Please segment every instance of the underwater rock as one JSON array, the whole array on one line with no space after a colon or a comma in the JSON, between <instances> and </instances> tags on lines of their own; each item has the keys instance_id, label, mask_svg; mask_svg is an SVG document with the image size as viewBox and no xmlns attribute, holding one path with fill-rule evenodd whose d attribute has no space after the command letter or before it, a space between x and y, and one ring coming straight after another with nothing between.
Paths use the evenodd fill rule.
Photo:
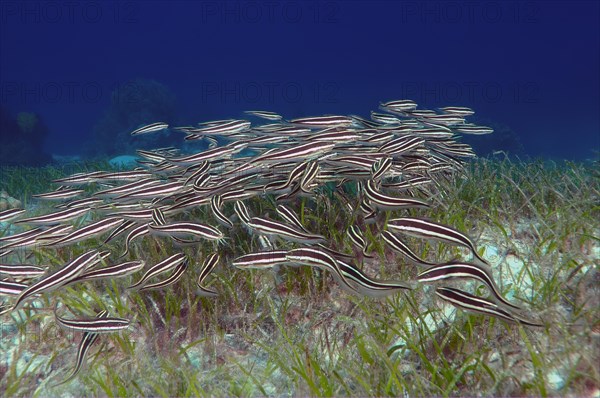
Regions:
<instances>
[{"instance_id":1,"label":"underwater rock","mask_svg":"<svg viewBox=\"0 0 600 398\"><path fill-rule=\"evenodd\" d=\"M0 190L0 211L1 211L14 208L20 208L21 206L21 202L17 199L14 198L9 195L6 191L2 190L1 192Z\"/></svg>"},{"instance_id":2,"label":"underwater rock","mask_svg":"<svg viewBox=\"0 0 600 398\"><path fill-rule=\"evenodd\" d=\"M154 80L136 79L116 88L111 95L111 104L103 117L94 125L93 132L95 137L86 150L90 156L113 156L125 152L133 152L137 149L145 148L170 146L178 142L179 134L168 132L150 136L131 136L130 132L142 125L157 121L171 124L176 120L177 109L175 96L168 87Z\"/></svg>"},{"instance_id":3,"label":"underwater rock","mask_svg":"<svg viewBox=\"0 0 600 398\"><path fill-rule=\"evenodd\" d=\"M38 123L38 118L35 113L29 112L21 112L17 114L17 123L23 133L30 134L35 128Z\"/></svg>"},{"instance_id":4,"label":"underwater rock","mask_svg":"<svg viewBox=\"0 0 600 398\"><path fill-rule=\"evenodd\" d=\"M48 129L39 115L29 112L22 112L18 114L16 118L5 108L0 106L0 140L2 144L0 147L0 164L6 165L33 166L46 164L51 161L51 157L44 151L43 146L44 141L48 134Z\"/></svg>"},{"instance_id":5,"label":"underwater rock","mask_svg":"<svg viewBox=\"0 0 600 398\"><path fill-rule=\"evenodd\" d=\"M526 156L525 148L520 139L520 135L507 125L491 120L478 118L476 122L494 128L494 135L484 137L480 136L467 135L462 138L462 141L468 144L481 156L487 156L502 153L506 155L522 157Z\"/></svg>"}]
</instances>

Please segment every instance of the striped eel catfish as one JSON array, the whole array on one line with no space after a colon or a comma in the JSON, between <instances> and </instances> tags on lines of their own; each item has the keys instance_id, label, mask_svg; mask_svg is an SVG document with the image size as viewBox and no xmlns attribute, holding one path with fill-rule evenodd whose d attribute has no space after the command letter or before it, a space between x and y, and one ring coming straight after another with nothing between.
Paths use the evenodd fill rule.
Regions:
<instances>
[{"instance_id":1,"label":"striped eel catfish","mask_svg":"<svg viewBox=\"0 0 600 398\"><path fill-rule=\"evenodd\" d=\"M196 282L198 289L199 295L209 297L214 297L218 295L218 292L212 289L205 287L204 284L205 279L211 274L215 267L219 264L220 260L220 255L217 253L213 253L205 259L200 268L200 273L198 277Z\"/></svg>"},{"instance_id":2,"label":"striped eel catfish","mask_svg":"<svg viewBox=\"0 0 600 398\"><path fill-rule=\"evenodd\" d=\"M76 331L95 333L109 333L123 330L129 327L130 321L124 318L110 317L106 317L87 319L84 318L80 319L68 319L60 317L56 312L56 307L55 305L54 314L57 323L63 328Z\"/></svg>"},{"instance_id":3,"label":"striped eel catfish","mask_svg":"<svg viewBox=\"0 0 600 398\"><path fill-rule=\"evenodd\" d=\"M27 211L25 209L13 208L15 209L10 209L0 212L0 222L6 222L11 221L19 217Z\"/></svg>"},{"instance_id":4,"label":"striped eel catfish","mask_svg":"<svg viewBox=\"0 0 600 398\"><path fill-rule=\"evenodd\" d=\"M472 240L460 232L450 227L443 225L424 219L404 217L404 218L391 219L388 223L388 227L396 231L409 235L422 238L440 240L448 243L460 245L469 248L475 257L484 264L488 262L480 256Z\"/></svg>"},{"instance_id":5,"label":"striped eel catfish","mask_svg":"<svg viewBox=\"0 0 600 398\"><path fill-rule=\"evenodd\" d=\"M347 277L343 274L337 259L320 249L316 249L307 247L289 250L286 255L286 260L293 264L306 265L315 267L326 270L332 273L337 282L343 287L348 289L352 292L356 291L355 287L350 284Z\"/></svg>"},{"instance_id":6,"label":"striped eel catfish","mask_svg":"<svg viewBox=\"0 0 600 398\"><path fill-rule=\"evenodd\" d=\"M403 290L413 290L415 287L415 283L390 280L378 280L371 278L366 275L359 269L352 265L338 259L338 264L343 277L350 282L354 289L354 290L363 295L376 298L388 296Z\"/></svg>"},{"instance_id":7,"label":"striped eel catfish","mask_svg":"<svg viewBox=\"0 0 600 398\"><path fill-rule=\"evenodd\" d=\"M247 225L257 232L268 235L276 235L293 242L302 243L312 243L312 244L325 242L327 241L325 237L320 235L312 234L299 230L290 225L267 219L258 217L252 217L247 224Z\"/></svg>"},{"instance_id":8,"label":"striped eel catfish","mask_svg":"<svg viewBox=\"0 0 600 398\"><path fill-rule=\"evenodd\" d=\"M175 237L187 236L192 235L201 237L208 240L219 240L225 237L222 232L212 226L198 223L192 223L182 222L180 223L173 223L161 225L149 224L148 227L151 234Z\"/></svg>"},{"instance_id":9,"label":"striped eel catfish","mask_svg":"<svg viewBox=\"0 0 600 398\"><path fill-rule=\"evenodd\" d=\"M185 254L181 253L177 253L165 259L152 267L148 270L146 272L139 281L132 285L127 288L130 290L139 289L151 278L168 271L176 267L180 264L187 261Z\"/></svg>"},{"instance_id":10,"label":"striped eel catfish","mask_svg":"<svg viewBox=\"0 0 600 398\"><path fill-rule=\"evenodd\" d=\"M24 223L24 224L45 225L54 225L74 219L79 217L87 213L92 209L88 208L72 208L41 216L22 219L15 222L15 224Z\"/></svg>"},{"instance_id":11,"label":"striped eel catfish","mask_svg":"<svg viewBox=\"0 0 600 398\"><path fill-rule=\"evenodd\" d=\"M181 133L182 148L138 149L139 167L133 170L81 172L54 180L55 188L32 198L46 214L18 209L0 211L0 256L0 292L4 314L18 309L27 301L60 289L57 295L78 294L107 286L115 287L120 295L154 295L148 290L171 290L176 294L193 277L195 294L227 301L220 277L207 287L210 276L222 272L259 272L283 265L316 267L331 273L338 286L351 293L371 297L383 297L450 279L473 279L489 287L493 301L446 287L437 288L438 297L460 307L513 322L535 326L516 313L517 305L503 298L485 260L476 250L475 242L458 230L420 216L436 204L432 197L443 197L445 183L463 172L467 161L476 155L469 145L459 142L460 134L487 134L490 128L466 123L472 112L469 108L449 106L438 110L420 109L412 100L394 100L381 103L379 111L367 113L371 119L350 115L329 115L289 118L267 110L248 111L243 119L213 120L187 126L171 126L161 121L136 127L130 134L149 138L164 131ZM104 310L93 319L68 319L56 316L56 324L83 332L74 371L64 382L76 376L99 333L121 330L138 322L108 317ZM460 259L442 265L419 258L400 238L399 234L467 247L480 264L472 264ZM389 262L389 252L407 261L426 268L411 280L379 280L366 275L360 262L368 262L371 267ZM47 267L46 259L55 259L60 268ZM90 298L88 314L97 306ZM363 255L351 249L354 244Z\"/></svg>"},{"instance_id":12,"label":"striped eel catfish","mask_svg":"<svg viewBox=\"0 0 600 398\"><path fill-rule=\"evenodd\" d=\"M494 303L466 292L459 289L447 287L439 287L435 292L437 296L455 306L471 312L480 313L500 318L511 322L520 323L528 326L541 327L545 324L530 321L522 317L499 307Z\"/></svg>"},{"instance_id":13,"label":"striped eel catfish","mask_svg":"<svg viewBox=\"0 0 600 398\"><path fill-rule=\"evenodd\" d=\"M417 277L418 282L432 282L454 278L469 278L478 280L482 282L486 285L497 300L506 305L513 308L519 309L519 307L507 301L501 294L491 274L487 268L481 265L455 261L453 262L435 265L420 273Z\"/></svg>"},{"instance_id":14,"label":"striped eel catfish","mask_svg":"<svg viewBox=\"0 0 600 398\"><path fill-rule=\"evenodd\" d=\"M19 282L12 282L4 279L0 281L0 296L17 296L23 292L23 291L29 287L27 284ZM9 310L9 308L4 308L1 313Z\"/></svg>"},{"instance_id":15,"label":"striped eel catfish","mask_svg":"<svg viewBox=\"0 0 600 398\"><path fill-rule=\"evenodd\" d=\"M239 257L233 260L232 265L241 269L265 269L274 267L281 264L285 264L288 260L287 257L288 251L282 250L270 250L272 251L267 251L247 254Z\"/></svg>"},{"instance_id":16,"label":"striped eel catfish","mask_svg":"<svg viewBox=\"0 0 600 398\"><path fill-rule=\"evenodd\" d=\"M98 333L90 332L89 331L84 333L81 341L78 347L76 362L75 367L69 376L59 382L52 385L54 387L67 383L75 378L81 369L84 363L85 359L87 353L91 347L97 340L99 336ZM96 315L96 319L100 321L108 317L108 311L102 310Z\"/></svg>"},{"instance_id":17,"label":"striped eel catfish","mask_svg":"<svg viewBox=\"0 0 600 398\"><path fill-rule=\"evenodd\" d=\"M64 266L59 270L49 275L23 290L18 297L12 308L13 311L22 306L23 302L34 295L39 293L52 291L70 282L81 274L98 260L98 256L99 254L97 250L92 250L83 254Z\"/></svg>"},{"instance_id":18,"label":"striped eel catfish","mask_svg":"<svg viewBox=\"0 0 600 398\"><path fill-rule=\"evenodd\" d=\"M172 284L176 283L183 275L188 268L189 263L187 259L178 263L175 266L172 274L164 280L150 284L146 284L139 289L140 293L142 291L163 288Z\"/></svg>"},{"instance_id":19,"label":"striped eel catfish","mask_svg":"<svg viewBox=\"0 0 600 398\"><path fill-rule=\"evenodd\" d=\"M46 272L45 268L37 266L26 264L0 264L0 275L9 275L13 277L17 276L22 277L37 277L42 275Z\"/></svg>"}]
</instances>

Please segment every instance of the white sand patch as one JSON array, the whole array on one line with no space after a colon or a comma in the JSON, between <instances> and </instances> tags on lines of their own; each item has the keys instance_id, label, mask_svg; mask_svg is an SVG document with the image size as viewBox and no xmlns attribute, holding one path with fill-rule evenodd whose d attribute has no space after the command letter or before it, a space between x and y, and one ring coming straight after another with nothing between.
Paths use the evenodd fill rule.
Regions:
<instances>
[{"instance_id":1,"label":"white sand patch","mask_svg":"<svg viewBox=\"0 0 600 398\"><path fill-rule=\"evenodd\" d=\"M497 246L491 244L487 244L483 246L484 250L483 257L491 263L489 264L498 264L501 260L499 249Z\"/></svg>"},{"instance_id":2,"label":"white sand patch","mask_svg":"<svg viewBox=\"0 0 600 398\"><path fill-rule=\"evenodd\" d=\"M439 300L437 300L439 311L432 312L428 312L425 316L418 319L414 322L407 319L406 325L410 336L410 340L414 342L414 338L419 335L419 330L423 330L428 334L433 334L439 329L452 323L456 315L456 308L449 304L444 303ZM400 336L388 347L388 350L393 349L395 350L393 355L397 355L401 350L404 356L407 356L410 350L406 349L407 340Z\"/></svg>"},{"instance_id":3,"label":"white sand patch","mask_svg":"<svg viewBox=\"0 0 600 398\"><path fill-rule=\"evenodd\" d=\"M524 234L520 232L512 234L509 227L505 226L509 240L498 230L489 229L482 234L480 240L480 247L484 247L484 253L483 257L490 263L493 275L505 297L510 301L514 300L515 296L533 299L535 293L533 287L533 277L538 272L537 265L527 261L531 247L531 243L524 240L529 240L528 234ZM521 232L526 227L524 223L515 228ZM522 236L521 240L514 235Z\"/></svg>"},{"instance_id":4,"label":"white sand patch","mask_svg":"<svg viewBox=\"0 0 600 398\"><path fill-rule=\"evenodd\" d=\"M554 369L553 369L546 376L548 384L553 390L557 391L563 388L564 387L565 381L558 370Z\"/></svg>"},{"instance_id":5,"label":"white sand patch","mask_svg":"<svg viewBox=\"0 0 600 398\"><path fill-rule=\"evenodd\" d=\"M525 296L532 300L535 294L533 287L532 272L532 265L528 265L520 258L512 254L506 256L502 265L503 271L501 276L500 274L500 287L510 286L506 294L507 299L513 299L514 295Z\"/></svg>"},{"instance_id":6,"label":"white sand patch","mask_svg":"<svg viewBox=\"0 0 600 398\"><path fill-rule=\"evenodd\" d=\"M137 166L138 165L136 161L137 157L136 156L128 155L120 155L109 160L109 164L114 167L125 167L125 168Z\"/></svg>"}]
</instances>

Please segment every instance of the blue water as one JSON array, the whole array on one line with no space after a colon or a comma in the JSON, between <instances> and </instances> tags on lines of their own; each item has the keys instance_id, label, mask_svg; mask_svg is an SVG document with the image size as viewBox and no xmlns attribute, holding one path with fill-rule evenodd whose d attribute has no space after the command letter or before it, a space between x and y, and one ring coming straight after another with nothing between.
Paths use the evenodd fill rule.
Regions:
<instances>
[{"instance_id":1,"label":"blue water","mask_svg":"<svg viewBox=\"0 0 600 398\"><path fill-rule=\"evenodd\" d=\"M244 109L266 109L291 117L325 114L355 114L366 116L384 100L411 98L425 109L451 105L468 106L477 111L471 121L495 127L502 134L469 139L479 153L503 150L523 156L579 160L597 158L600 147L599 3L593 1L513 2L407 1L359 2L328 1L178 2L28 2L4 0L0 3L0 90L2 155L0 163L47 163L52 155L111 156L128 152L137 145L168 145L174 138L163 134L158 142L126 142L125 132L145 121L166 121L175 125L242 116Z\"/></svg>"}]
</instances>

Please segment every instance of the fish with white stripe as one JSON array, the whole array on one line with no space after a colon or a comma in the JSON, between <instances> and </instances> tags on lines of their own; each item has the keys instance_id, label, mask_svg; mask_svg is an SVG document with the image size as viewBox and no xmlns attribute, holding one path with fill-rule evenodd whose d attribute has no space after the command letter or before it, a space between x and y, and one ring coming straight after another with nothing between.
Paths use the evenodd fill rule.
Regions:
<instances>
[{"instance_id":1,"label":"fish with white stripe","mask_svg":"<svg viewBox=\"0 0 600 398\"><path fill-rule=\"evenodd\" d=\"M73 279L69 284L71 283L95 280L124 277L140 271L145 265L145 261L141 260L137 260L133 261L130 261L93 270L85 271L79 276Z\"/></svg>"},{"instance_id":2,"label":"fish with white stripe","mask_svg":"<svg viewBox=\"0 0 600 398\"><path fill-rule=\"evenodd\" d=\"M92 210L88 208L72 208L44 215L22 219L15 222L15 224L20 224L22 223L40 225L55 225L64 222L69 221L82 216Z\"/></svg>"},{"instance_id":3,"label":"fish with white stripe","mask_svg":"<svg viewBox=\"0 0 600 398\"><path fill-rule=\"evenodd\" d=\"M139 287L139 292L155 289L163 288L172 284L176 283L183 275L187 269L189 264L188 260L187 259L177 264L174 269L172 274L164 280L150 284L147 284L140 288Z\"/></svg>"},{"instance_id":4,"label":"fish with white stripe","mask_svg":"<svg viewBox=\"0 0 600 398\"><path fill-rule=\"evenodd\" d=\"M431 266L436 264L423 259L414 253L407 244L391 232L386 230L381 232L381 236L382 236L384 240L392 249L401 254L412 263L416 265L423 266Z\"/></svg>"},{"instance_id":5,"label":"fish with white stripe","mask_svg":"<svg viewBox=\"0 0 600 398\"><path fill-rule=\"evenodd\" d=\"M224 238L224 234L216 228L205 224L185 222L178 222L161 225L149 224L148 228L151 234L159 236L180 237L185 237L191 235L201 237L208 240L221 240Z\"/></svg>"},{"instance_id":6,"label":"fish with white stripe","mask_svg":"<svg viewBox=\"0 0 600 398\"><path fill-rule=\"evenodd\" d=\"M165 259L157 264L153 266L144 274L140 280L127 288L129 290L138 290L146 284L148 280L154 277L170 270L176 267L183 262L187 261L186 255L183 253L177 253Z\"/></svg>"},{"instance_id":7,"label":"fish with white stripe","mask_svg":"<svg viewBox=\"0 0 600 398\"><path fill-rule=\"evenodd\" d=\"M388 222L388 227L401 233L420 238L440 240L447 243L459 245L469 248L475 257L484 264L488 264L486 260L479 255L475 246L471 239L462 233L450 227L427 220L417 218L403 217L405 218L390 219Z\"/></svg>"},{"instance_id":8,"label":"fish with white stripe","mask_svg":"<svg viewBox=\"0 0 600 398\"><path fill-rule=\"evenodd\" d=\"M81 369L84 363L86 354L94 343L96 342L99 336L97 333L84 332L81 342L78 347L78 349L75 368L69 376L60 382L51 386L54 387L64 384L74 379L77 375ZM104 310L96 314L96 318L100 320L108 317L108 311Z\"/></svg>"},{"instance_id":9,"label":"fish with white stripe","mask_svg":"<svg viewBox=\"0 0 600 398\"><path fill-rule=\"evenodd\" d=\"M79 256L64 266L59 270L48 275L21 292L12 308L13 311L21 307L24 301L36 294L53 291L66 284L77 277L98 260L98 256L99 254L97 250L91 250Z\"/></svg>"},{"instance_id":10,"label":"fish with white stripe","mask_svg":"<svg viewBox=\"0 0 600 398\"><path fill-rule=\"evenodd\" d=\"M67 319L59 316L56 312L56 307L53 313L58 324L62 327L69 330L81 332L98 333L111 333L129 328L130 322L128 319L115 317L107 317L87 319L86 318L74 319Z\"/></svg>"},{"instance_id":11,"label":"fish with white stripe","mask_svg":"<svg viewBox=\"0 0 600 398\"><path fill-rule=\"evenodd\" d=\"M286 254L286 259L290 262L295 264L312 266L329 271L333 275L335 280L342 286L352 291L356 291L355 287L351 285L343 273L337 260L322 250L308 247L293 249Z\"/></svg>"},{"instance_id":12,"label":"fish with white stripe","mask_svg":"<svg viewBox=\"0 0 600 398\"><path fill-rule=\"evenodd\" d=\"M170 126L166 123L162 122L158 122L150 124L141 127L131 132L130 135L133 136L152 133L164 130L168 128Z\"/></svg>"},{"instance_id":13,"label":"fish with white stripe","mask_svg":"<svg viewBox=\"0 0 600 398\"><path fill-rule=\"evenodd\" d=\"M0 296L17 296L23 292L23 291L29 287L29 285L21 282L16 282L4 279L0 280ZM10 307L6 307L0 312L0 316L6 312L10 311Z\"/></svg>"},{"instance_id":14,"label":"fish with white stripe","mask_svg":"<svg viewBox=\"0 0 600 398\"><path fill-rule=\"evenodd\" d=\"M374 180L368 179L364 190L369 201L377 208L387 210L393 210L405 208L426 208L431 206L426 202L420 199L405 197L393 197L382 193L376 189Z\"/></svg>"},{"instance_id":15,"label":"fish with white stripe","mask_svg":"<svg viewBox=\"0 0 600 398\"><path fill-rule=\"evenodd\" d=\"M7 222L12 220L20 216L26 212L26 210L25 209L13 208L15 209L10 209L0 212L0 222Z\"/></svg>"},{"instance_id":16,"label":"fish with white stripe","mask_svg":"<svg viewBox=\"0 0 600 398\"><path fill-rule=\"evenodd\" d=\"M65 246L98 236L110 229L115 227L118 225L123 223L123 219L118 217L108 217L110 218L103 219L76 230L58 239L43 245L56 248Z\"/></svg>"},{"instance_id":17,"label":"fish with white stripe","mask_svg":"<svg viewBox=\"0 0 600 398\"><path fill-rule=\"evenodd\" d=\"M476 264L455 261L447 263L435 265L423 271L417 276L417 280L422 283L439 281L456 278L470 278L478 280L484 283L489 289L495 298L504 304L515 309L519 309L519 307L509 302L503 297L490 272L486 267Z\"/></svg>"},{"instance_id":18,"label":"fish with white stripe","mask_svg":"<svg viewBox=\"0 0 600 398\"><path fill-rule=\"evenodd\" d=\"M499 307L494 303L490 301L461 290L459 289L447 287L438 287L435 292L437 296L455 306L464 310L500 318L507 321L535 327L542 327L546 325L528 320L523 317L519 316Z\"/></svg>"},{"instance_id":19,"label":"fish with white stripe","mask_svg":"<svg viewBox=\"0 0 600 398\"><path fill-rule=\"evenodd\" d=\"M261 118L273 121L280 121L282 118L282 116L274 112L266 111L245 111L246 114L252 115Z\"/></svg>"},{"instance_id":20,"label":"fish with white stripe","mask_svg":"<svg viewBox=\"0 0 600 398\"><path fill-rule=\"evenodd\" d=\"M305 244L309 243L313 244L326 242L326 238L322 235L318 235L305 232L287 224L259 217L254 217L246 224L251 228L257 232L268 235L275 235L291 241Z\"/></svg>"},{"instance_id":21,"label":"fish with white stripe","mask_svg":"<svg viewBox=\"0 0 600 398\"><path fill-rule=\"evenodd\" d=\"M325 115L327 116L310 117L306 117L294 119L290 120L290 123L298 125L313 127L347 127L353 125L353 119L347 116Z\"/></svg>"},{"instance_id":22,"label":"fish with white stripe","mask_svg":"<svg viewBox=\"0 0 600 398\"><path fill-rule=\"evenodd\" d=\"M268 151L263 154L256 157L251 160L251 163L269 163L296 160L305 160L314 158L329 152L334 148L335 144L326 142L320 142L310 142L298 145L291 148L277 149Z\"/></svg>"},{"instance_id":23,"label":"fish with white stripe","mask_svg":"<svg viewBox=\"0 0 600 398\"><path fill-rule=\"evenodd\" d=\"M0 274L8 275L12 277L25 277L29 278L38 277L42 275L46 272L45 268L33 265L27 264L0 264Z\"/></svg>"},{"instance_id":24,"label":"fish with white stripe","mask_svg":"<svg viewBox=\"0 0 600 398\"><path fill-rule=\"evenodd\" d=\"M338 259L338 264L343 275L353 286L356 291L363 295L375 298L388 296L396 293L400 291L411 290L415 288L414 283L410 283L393 280L378 280L370 277L354 266Z\"/></svg>"},{"instance_id":25,"label":"fish with white stripe","mask_svg":"<svg viewBox=\"0 0 600 398\"><path fill-rule=\"evenodd\" d=\"M282 250L271 250L267 251L247 254L236 258L233 260L232 265L240 269L266 269L274 267L278 265L284 264L288 261L286 256L287 256L288 251Z\"/></svg>"},{"instance_id":26,"label":"fish with white stripe","mask_svg":"<svg viewBox=\"0 0 600 398\"><path fill-rule=\"evenodd\" d=\"M200 268L200 273L197 279L196 284L198 288L198 293L200 296L211 297L216 297L218 294L218 292L205 286L204 287L204 282L208 276L212 273L214 269L219 263L221 258L218 253L213 253L205 259Z\"/></svg>"}]
</instances>

